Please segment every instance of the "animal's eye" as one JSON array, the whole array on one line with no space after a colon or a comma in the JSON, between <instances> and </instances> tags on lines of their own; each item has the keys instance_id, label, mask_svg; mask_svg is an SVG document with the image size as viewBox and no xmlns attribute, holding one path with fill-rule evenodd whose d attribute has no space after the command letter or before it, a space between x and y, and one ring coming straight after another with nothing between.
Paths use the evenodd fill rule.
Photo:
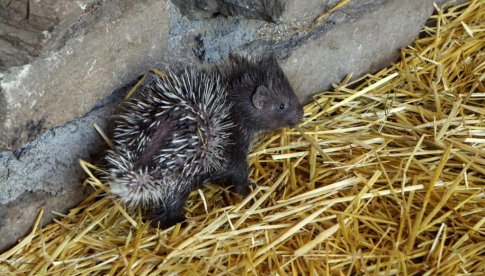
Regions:
<instances>
[{"instance_id":1,"label":"animal's eye","mask_svg":"<svg viewBox=\"0 0 485 276\"><path fill-rule=\"evenodd\" d=\"M281 103L279 107L279 109L283 110L285 108L285 104Z\"/></svg>"}]
</instances>

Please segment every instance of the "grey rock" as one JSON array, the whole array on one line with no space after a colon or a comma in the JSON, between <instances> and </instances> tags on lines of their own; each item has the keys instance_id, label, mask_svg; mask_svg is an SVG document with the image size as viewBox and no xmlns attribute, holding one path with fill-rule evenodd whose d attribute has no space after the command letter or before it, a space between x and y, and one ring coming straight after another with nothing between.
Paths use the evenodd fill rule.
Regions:
<instances>
[{"instance_id":1,"label":"grey rock","mask_svg":"<svg viewBox=\"0 0 485 276\"><path fill-rule=\"evenodd\" d=\"M217 17L204 20L193 21L182 15L179 9L169 2L170 18L170 34L168 45L171 54L167 56L167 62L175 66L198 65L196 64L216 63L221 61L228 56L230 52L237 52L239 47L253 42L257 39L254 30L264 25L261 21L253 20L242 20L232 17L227 18L223 17Z\"/></svg>"},{"instance_id":2,"label":"grey rock","mask_svg":"<svg viewBox=\"0 0 485 276\"><path fill-rule=\"evenodd\" d=\"M355 78L367 73L375 72L399 58L399 49L407 46L412 40L416 38L422 27L433 10L433 1L413 0L408 0L404 6L401 0L384 0L378 1L363 0L359 1L353 1L347 6L331 15L320 29L323 35L313 36L299 44L283 61L282 66L295 90L299 92L299 97L306 103L314 93L329 90L331 85L339 82L348 74L352 73Z\"/></svg>"},{"instance_id":3,"label":"grey rock","mask_svg":"<svg viewBox=\"0 0 485 276\"><path fill-rule=\"evenodd\" d=\"M78 159L83 158L88 158L99 151L100 138L93 127L93 123L97 123L105 127L105 123L98 120L107 115L104 108L90 112L88 116L80 119L75 120L61 127L52 128L35 140L12 152L2 152L1 158L0 177L3 185L0 186L0 204L5 204L16 198L26 191L41 191L53 194L57 193L66 187L79 186L82 170L78 163Z\"/></svg>"},{"instance_id":4,"label":"grey rock","mask_svg":"<svg viewBox=\"0 0 485 276\"><path fill-rule=\"evenodd\" d=\"M13 66L20 66L30 61L41 54L49 39L54 38L56 33L61 33L64 28L58 26L63 26L66 22L70 22L72 18L78 18L83 14L88 2L95 2L88 0L71 1L57 0L36 1L22 0L5 0L0 3L0 45L9 45L9 48L14 48L18 51L0 51L0 70Z\"/></svg>"},{"instance_id":5,"label":"grey rock","mask_svg":"<svg viewBox=\"0 0 485 276\"><path fill-rule=\"evenodd\" d=\"M39 191L35 192L25 192L15 201L5 205L0 205L0 253L11 247L22 237L29 233L41 209L44 209L45 211L42 217L40 226L44 225L52 220L56 216L51 212L66 213L71 208L78 204L90 193L90 189L83 189L67 187L61 193L53 195Z\"/></svg>"},{"instance_id":6,"label":"grey rock","mask_svg":"<svg viewBox=\"0 0 485 276\"><path fill-rule=\"evenodd\" d=\"M315 20L321 15L327 12L342 0L328 0L324 1L320 0L306 0L303 6L301 1L287 1L285 5L285 10L281 16L280 21L287 24L293 23L300 24L307 24L311 23Z\"/></svg>"},{"instance_id":7,"label":"grey rock","mask_svg":"<svg viewBox=\"0 0 485 276\"><path fill-rule=\"evenodd\" d=\"M36 140L25 145L13 152L0 152L0 205L0 252L12 245L14 241L26 234L35 220L41 207L45 210L42 223L49 222L54 216L51 211L63 213L76 205L89 194L89 187L83 187L81 184L86 175L79 164L80 159L91 162L99 160L107 146L105 142L93 127L94 122L103 129L108 130L108 119L113 113L116 105L128 89L124 88L106 98L94 109L87 114L60 127L52 128Z\"/></svg>"},{"instance_id":8,"label":"grey rock","mask_svg":"<svg viewBox=\"0 0 485 276\"><path fill-rule=\"evenodd\" d=\"M0 149L12 150L33 139L49 128L60 125L82 115L88 111L102 98L121 86L134 79L160 62L166 50L168 37L168 15L166 1L125 1L105 2L97 11L95 17L71 26L71 32L67 32L55 41L54 50L24 66L11 68L1 76L0 89L0 102L4 108L0 109L0 132L4 134L0 138Z\"/></svg>"},{"instance_id":9,"label":"grey rock","mask_svg":"<svg viewBox=\"0 0 485 276\"><path fill-rule=\"evenodd\" d=\"M280 17L284 9L285 3L281 0L201 0L175 0L171 1L180 9L181 14L192 20L206 19L211 17L215 17L220 15L228 17L229 16L235 16L268 21L275 21Z\"/></svg>"}]
</instances>

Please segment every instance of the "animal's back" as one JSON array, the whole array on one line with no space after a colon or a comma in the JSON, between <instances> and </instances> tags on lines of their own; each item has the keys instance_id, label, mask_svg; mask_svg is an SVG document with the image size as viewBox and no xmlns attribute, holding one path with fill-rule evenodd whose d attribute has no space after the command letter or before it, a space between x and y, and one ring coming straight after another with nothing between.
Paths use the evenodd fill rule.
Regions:
<instances>
[{"instance_id":1,"label":"animal's back","mask_svg":"<svg viewBox=\"0 0 485 276\"><path fill-rule=\"evenodd\" d=\"M122 112L116 118L113 136L114 148L108 154L106 158L109 165L108 174L109 190L130 205L171 205L170 201L178 195L189 191L201 181L194 177L224 168L224 150L230 143L230 137L233 124L230 119L230 105L227 101L227 91L216 74L186 70L180 74L170 73L165 77L156 77L148 84L142 87L139 96L126 102Z\"/></svg>"}]
</instances>

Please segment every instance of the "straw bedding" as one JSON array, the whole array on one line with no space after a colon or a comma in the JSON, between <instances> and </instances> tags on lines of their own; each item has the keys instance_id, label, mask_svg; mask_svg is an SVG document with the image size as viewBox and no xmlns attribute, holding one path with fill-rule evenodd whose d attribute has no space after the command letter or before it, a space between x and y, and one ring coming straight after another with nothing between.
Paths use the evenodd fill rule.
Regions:
<instances>
[{"instance_id":1,"label":"straw bedding","mask_svg":"<svg viewBox=\"0 0 485 276\"><path fill-rule=\"evenodd\" d=\"M72 275L118 274L127 275L190 274L199 275L253 274L270 275L306 274L315 275L395 274L406 275L485 275L485 62L485 2L476 0L438 11L432 18L432 26L424 27L423 36L401 52L401 61L389 68L350 83L345 79L333 91L319 94L305 108L305 119L297 129L286 129L261 138L250 153L251 177L259 186L245 200L218 186L208 185L192 193L186 207L188 219L185 223L163 231L151 228L141 220L139 211L126 211L122 205L104 195L104 185L94 177L88 178L85 184L95 186L96 192L76 208L58 218L55 222L42 228L35 224L31 232L13 248L0 256L0 273L7 275L49 274ZM81 161L87 172L93 172L98 168Z\"/></svg>"}]
</instances>

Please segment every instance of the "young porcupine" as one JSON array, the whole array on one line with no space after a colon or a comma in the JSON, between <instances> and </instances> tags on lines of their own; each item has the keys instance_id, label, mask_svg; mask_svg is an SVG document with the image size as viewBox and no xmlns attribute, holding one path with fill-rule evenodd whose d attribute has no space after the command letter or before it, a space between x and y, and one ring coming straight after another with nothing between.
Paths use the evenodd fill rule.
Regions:
<instances>
[{"instance_id":1,"label":"young porcupine","mask_svg":"<svg viewBox=\"0 0 485 276\"><path fill-rule=\"evenodd\" d=\"M108 152L106 159L109 167L107 179L109 190L127 204L134 206L141 205L149 214L149 219L163 227L168 227L185 219L183 212L183 206L190 192L203 183L210 182L230 185L234 191L242 195L249 194L247 154L255 134L274 130L284 127L296 125L302 116L303 110L282 70L274 58L257 62L231 56L229 61L212 69L197 71L186 69L181 75L171 72L165 77L157 77L142 88L139 96L124 103L124 110L116 118L113 136L114 148Z\"/></svg>"}]
</instances>

